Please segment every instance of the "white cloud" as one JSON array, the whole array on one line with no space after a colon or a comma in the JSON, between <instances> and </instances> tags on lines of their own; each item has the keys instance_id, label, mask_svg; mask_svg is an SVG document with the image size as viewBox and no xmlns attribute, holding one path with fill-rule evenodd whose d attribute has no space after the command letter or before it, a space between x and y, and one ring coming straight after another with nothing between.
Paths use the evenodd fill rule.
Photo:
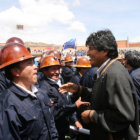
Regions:
<instances>
[{"instance_id":1,"label":"white cloud","mask_svg":"<svg viewBox=\"0 0 140 140\"><path fill-rule=\"evenodd\" d=\"M79 6L80 4L80 0L74 0L73 5L74 6Z\"/></svg>"},{"instance_id":2,"label":"white cloud","mask_svg":"<svg viewBox=\"0 0 140 140\"><path fill-rule=\"evenodd\" d=\"M72 23L68 29L68 30L72 30L76 31L85 32L86 30L86 29L83 23L78 21L76 21L72 22Z\"/></svg>"},{"instance_id":3,"label":"white cloud","mask_svg":"<svg viewBox=\"0 0 140 140\"><path fill-rule=\"evenodd\" d=\"M66 27L70 25L70 30L81 32L85 31L85 29L84 24L79 21L76 21L76 18L72 11L70 11L67 3L63 0L37 0L39 1L33 0L19 0L20 4L20 8L12 7L0 13L0 21L1 21L0 25L1 31L4 34L0 34L1 41L5 42L8 38L12 36L16 36L20 37L25 41L34 41L38 42L40 41L48 43L63 43L63 38L65 39L67 35L64 33L67 32ZM24 30L17 30L16 27L17 24L21 24L24 25ZM55 27L55 23L60 24L60 27L62 31L58 31L58 27ZM56 39L54 39L54 36L56 36ZM65 25L64 26L64 27L61 26Z\"/></svg>"}]
</instances>

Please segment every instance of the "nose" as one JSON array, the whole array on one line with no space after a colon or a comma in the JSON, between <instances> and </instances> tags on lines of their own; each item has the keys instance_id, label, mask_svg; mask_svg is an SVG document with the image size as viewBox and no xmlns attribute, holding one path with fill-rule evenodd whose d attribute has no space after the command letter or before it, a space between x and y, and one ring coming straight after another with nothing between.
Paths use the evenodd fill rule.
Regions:
<instances>
[{"instance_id":1,"label":"nose","mask_svg":"<svg viewBox=\"0 0 140 140\"><path fill-rule=\"evenodd\" d=\"M60 69L56 69L55 72L55 73L60 74Z\"/></svg>"}]
</instances>

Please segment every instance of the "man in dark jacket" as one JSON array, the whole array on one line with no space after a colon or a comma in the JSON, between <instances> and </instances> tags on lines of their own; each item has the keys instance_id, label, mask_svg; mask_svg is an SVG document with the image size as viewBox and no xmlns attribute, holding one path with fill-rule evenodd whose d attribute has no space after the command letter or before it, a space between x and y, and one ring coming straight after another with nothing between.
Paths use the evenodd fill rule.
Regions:
<instances>
[{"instance_id":1,"label":"man in dark jacket","mask_svg":"<svg viewBox=\"0 0 140 140\"><path fill-rule=\"evenodd\" d=\"M140 123L140 52L139 52L135 50L131 51L127 51L125 54L125 57L123 61L123 63L128 70L133 82L137 95L139 108L139 125Z\"/></svg>"},{"instance_id":2,"label":"man in dark jacket","mask_svg":"<svg viewBox=\"0 0 140 140\"><path fill-rule=\"evenodd\" d=\"M77 69L76 70L74 74L70 80L70 82L77 84L75 85L80 85L81 78L82 78L84 74L91 66L90 62L87 57L84 56L79 58L78 59L75 65L73 66ZM71 95L72 101L73 102L74 102L80 97L78 95L74 94Z\"/></svg>"},{"instance_id":3,"label":"man in dark jacket","mask_svg":"<svg viewBox=\"0 0 140 140\"><path fill-rule=\"evenodd\" d=\"M64 83L70 82L70 80L74 74L73 67L72 68L73 64L73 60L71 56L66 56L64 62L65 62L65 66L62 67L62 70L61 75L64 81Z\"/></svg>"},{"instance_id":4,"label":"man in dark jacket","mask_svg":"<svg viewBox=\"0 0 140 140\"><path fill-rule=\"evenodd\" d=\"M86 96L91 96L91 109L84 111L81 115L82 119L85 123L89 123L91 126L91 139L94 140L137 140L139 131L138 112L137 98L129 73L121 63L115 59L118 55L117 44L113 35L110 30L103 30L93 33L88 37L86 42L86 46L88 46L88 50L87 54L90 58L91 64L98 67L97 74L97 79L95 80L93 89L86 88L81 86L77 86L72 83L67 84L60 87L60 92L64 93L64 92L68 91L78 93L82 96L86 93Z\"/></svg>"},{"instance_id":5,"label":"man in dark jacket","mask_svg":"<svg viewBox=\"0 0 140 140\"><path fill-rule=\"evenodd\" d=\"M44 95L42 91L37 89L34 85L37 81L37 67L34 63L33 59L34 59L26 48L21 44L14 43L12 44L8 44L1 50L0 63L1 63L0 68L5 68L5 71L6 77L12 81L12 84L9 89L3 91L0 95L0 140L25 140L29 139L40 140L58 140L58 136L57 131L55 127L54 119L50 112L50 107L51 105L50 100L48 96Z\"/></svg>"},{"instance_id":6,"label":"man in dark jacket","mask_svg":"<svg viewBox=\"0 0 140 140\"><path fill-rule=\"evenodd\" d=\"M44 91L44 93L48 95L52 101L53 102L53 106L51 108L52 113L54 116L55 121L57 130L58 130L59 136L59 140L65 140L65 136L68 135L69 135L69 129L70 121L72 121L74 125L75 124L77 128L81 128L82 126L78 120L76 116L76 112L74 111L78 110L76 109L83 105L87 105L90 103L80 101L80 99L78 100L73 104L71 102L70 98L68 94L63 94L59 93L58 89L63 83L63 79L60 78L60 64L57 58L53 56L46 56L42 61L40 64L40 67L41 71L45 74L44 79L42 79L39 83L40 88Z\"/></svg>"}]
</instances>

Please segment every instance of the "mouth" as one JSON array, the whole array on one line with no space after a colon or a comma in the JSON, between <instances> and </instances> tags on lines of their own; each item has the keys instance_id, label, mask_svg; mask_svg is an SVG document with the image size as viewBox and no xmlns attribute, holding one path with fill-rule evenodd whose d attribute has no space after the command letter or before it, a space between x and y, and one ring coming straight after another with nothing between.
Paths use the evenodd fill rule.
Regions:
<instances>
[{"instance_id":1,"label":"mouth","mask_svg":"<svg viewBox=\"0 0 140 140\"><path fill-rule=\"evenodd\" d=\"M34 73L33 74L33 75L37 76L37 72L36 72Z\"/></svg>"},{"instance_id":2,"label":"mouth","mask_svg":"<svg viewBox=\"0 0 140 140\"><path fill-rule=\"evenodd\" d=\"M59 77L59 75L54 75L54 77Z\"/></svg>"}]
</instances>

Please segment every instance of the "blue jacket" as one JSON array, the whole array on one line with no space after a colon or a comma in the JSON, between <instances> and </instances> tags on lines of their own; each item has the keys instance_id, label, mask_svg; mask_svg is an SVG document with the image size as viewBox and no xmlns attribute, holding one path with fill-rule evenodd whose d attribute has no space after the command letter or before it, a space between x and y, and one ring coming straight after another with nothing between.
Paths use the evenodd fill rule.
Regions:
<instances>
[{"instance_id":1,"label":"blue jacket","mask_svg":"<svg viewBox=\"0 0 140 140\"><path fill-rule=\"evenodd\" d=\"M53 117L50 112L50 101L48 97L43 95L44 94L40 91L36 94L38 98L32 96L21 89L15 85L14 85L9 88L9 89L4 91L0 96L0 140L58 140L58 136Z\"/></svg>"},{"instance_id":2,"label":"blue jacket","mask_svg":"<svg viewBox=\"0 0 140 140\"><path fill-rule=\"evenodd\" d=\"M137 69L133 69L130 71L129 72L133 82L135 90L136 90L138 100L139 108L140 111L140 68L135 68Z\"/></svg>"},{"instance_id":3,"label":"blue jacket","mask_svg":"<svg viewBox=\"0 0 140 140\"><path fill-rule=\"evenodd\" d=\"M10 80L7 79L5 73L5 71L0 71L0 92L4 90L9 88L11 84Z\"/></svg>"},{"instance_id":4,"label":"blue jacket","mask_svg":"<svg viewBox=\"0 0 140 140\"><path fill-rule=\"evenodd\" d=\"M58 130L59 136L61 137L68 133L69 129L69 125L70 121L74 121L73 122L77 121L76 112L75 112L77 109L76 104L72 104L70 98L67 94L63 94L59 93L58 88L60 87L53 81L52 81L49 79L45 77L44 76L44 80L40 81L39 85L42 90L46 92L45 93L49 95L49 96L52 100L54 103L54 104L51 108L52 113L54 116L55 121L57 130Z\"/></svg>"},{"instance_id":5,"label":"blue jacket","mask_svg":"<svg viewBox=\"0 0 140 140\"><path fill-rule=\"evenodd\" d=\"M83 85L81 86L92 88L94 84L94 78L95 80L94 76L96 75L97 71L97 67L96 67L92 66L94 67L89 68L83 75L80 81L80 85Z\"/></svg>"},{"instance_id":6,"label":"blue jacket","mask_svg":"<svg viewBox=\"0 0 140 140\"><path fill-rule=\"evenodd\" d=\"M81 76L80 76L79 72L75 71L75 73L72 77L70 81L71 82L77 84L75 85L80 85ZM80 97L79 94L72 94L71 97L72 102L75 103L76 100Z\"/></svg>"},{"instance_id":7,"label":"blue jacket","mask_svg":"<svg viewBox=\"0 0 140 140\"><path fill-rule=\"evenodd\" d=\"M80 85L81 76L80 76L79 72L75 71L75 72L71 79L70 78L70 82L77 84L75 85Z\"/></svg>"},{"instance_id":8,"label":"blue jacket","mask_svg":"<svg viewBox=\"0 0 140 140\"><path fill-rule=\"evenodd\" d=\"M74 72L72 68L73 67L65 66L61 68L63 69L62 70L61 75L64 80L64 84L65 83L69 82L73 75L74 75Z\"/></svg>"}]
</instances>

